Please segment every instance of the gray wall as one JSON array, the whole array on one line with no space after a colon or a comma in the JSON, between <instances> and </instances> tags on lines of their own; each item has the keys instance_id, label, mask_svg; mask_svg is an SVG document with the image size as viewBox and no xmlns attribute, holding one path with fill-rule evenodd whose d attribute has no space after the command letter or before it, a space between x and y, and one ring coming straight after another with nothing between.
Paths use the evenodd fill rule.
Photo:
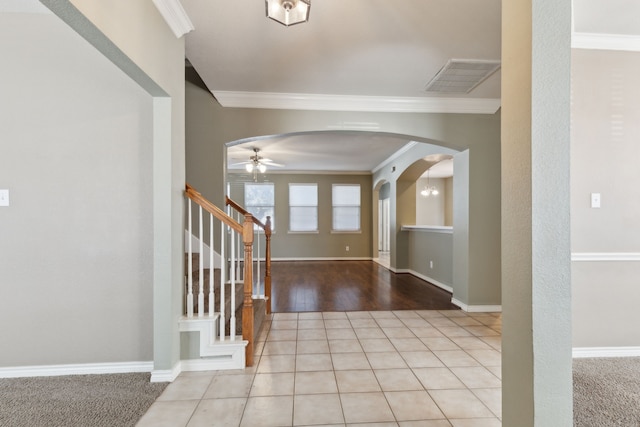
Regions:
<instances>
[{"instance_id":1,"label":"gray wall","mask_svg":"<svg viewBox=\"0 0 640 427\"><path fill-rule=\"evenodd\" d=\"M176 320L182 310L183 243L184 139L184 40L176 38L151 2L64 0L40 0L59 17L54 19L55 28L40 25L38 16L1 16L11 22L25 18L18 26L1 26L7 31L2 48L16 50L2 56L14 58L11 65L21 69L13 82L3 67L3 83L11 81L11 97L20 92L17 102L10 103L12 126L3 126L0 148L14 150L22 156L8 156L16 166L26 169L14 174L19 185L31 186L33 177L55 166L55 174L43 175L38 186L31 188L33 194L15 193L18 202L33 208L32 196L42 196L41 210L51 210L37 219L48 226L41 232L22 226L19 239L3 240L14 251L24 251L17 265L22 274L14 283L39 296L55 291L55 297L48 299L45 312L34 312L19 330L7 332L17 341L6 344L23 352L17 364L53 364L147 362L153 359L154 370L170 380L179 359L179 334ZM18 148L13 132L35 145ZM33 264L30 251L40 258L41 249L31 249L37 244L49 251ZM26 350L37 344L37 355ZM26 297L23 312L30 311ZM107 370L122 369L112 364ZM33 170L29 165L43 165ZM148 369L136 364L134 369Z\"/></svg>"},{"instance_id":2,"label":"gray wall","mask_svg":"<svg viewBox=\"0 0 640 427\"><path fill-rule=\"evenodd\" d=\"M444 179L444 195L445 193L444 218L445 220L444 225L449 226L453 226L453 213L454 209L453 202L453 177Z\"/></svg>"},{"instance_id":3,"label":"gray wall","mask_svg":"<svg viewBox=\"0 0 640 427\"><path fill-rule=\"evenodd\" d=\"M260 182L274 182L275 196L275 233L272 237L272 259L313 258L372 258L372 244L372 184L371 175L290 174L286 173L269 173L261 176ZM289 216L288 193L289 183L318 183L318 233L289 233ZM361 233L331 233L332 221L332 184L361 184ZM253 182L253 177L246 174L228 173L232 199L244 206L244 182ZM265 246L261 241L261 253ZM349 252L344 248L349 245Z\"/></svg>"},{"instance_id":4,"label":"gray wall","mask_svg":"<svg viewBox=\"0 0 640 427\"><path fill-rule=\"evenodd\" d=\"M503 425L508 426L573 426L571 334L569 183L570 65L571 0L538 0L533 1L502 3L502 168L502 272L503 308L502 353Z\"/></svg>"},{"instance_id":5,"label":"gray wall","mask_svg":"<svg viewBox=\"0 0 640 427\"><path fill-rule=\"evenodd\" d=\"M574 49L572 53L572 108L571 163L571 230L573 314L573 347L640 347L640 330L632 325L640 324L640 314L636 308L640 297L640 226L638 215L640 208L640 101L640 82L637 77L640 66L640 52L582 50ZM590 193L601 193L601 208L590 208Z\"/></svg>"},{"instance_id":6,"label":"gray wall","mask_svg":"<svg viewBox=\"0 0 640 427\"><path fill-rule=\"evenodd\" d=\"M452 222L446 223L446 212L449 202L452 206L451 199L451 194L447 193L446 179L436 178L426 179L428 178L420 178L416 184L416 225L435 225L442 226L444 225L451 226ZM435 186L440 193L436 196L431 195L427 197L421 195L420 193L427 185L427 181L431 186Z\"/></svg>"},{"instance_id":7,"label":"gray wall","mask_svg":"<svg viewBox=\"0 0 640 427\"><path fill-rule=\"evenodd\" d=\"M52 14L32 15L0 15L0 56L17 60L4 61L0 83L0 187L11 190L11 206L0 208L0 286L3 295L0 299L0 343L0 366L12 366L149 361L153 358L152 288L153 284L152 169L152 97Z\"/></svg>"},{"instance_id":8,"label":"gray wall","mask_svg":"<svg viewBox=\"0 0 640 427\"><path fill-rule=\"evenodd\" d=\"M474 278L473 291L463 293L463 302L467 304L500 305L500 115L429 114L415 113L374 113L223 108L205 91L187 81L186 87L187 117L187 180L216 204L223 205L226 174L224 163L225 143L247 138L296 132L315 132L344 127L346 123L377 123L381 133L411 135L413 140L445 147L433 152L454 154L456 150L473 149L469 159L471 195L469 215L476 225L469 229L469 246L463 251L474 254L468 265ZM397 229L392 231L392 244L391 265L397 268L407 268L406 239L395 249L395 239L403 240L397 223ZM396 163L388 165L374 175L374 186L381 180L377 177L387 176L394 182L401 171L419 157L414 157L403 165ZM391 224L396 223L395 210L391 211ZM390 172L393 165L398 165L397 172ZM411 191L415 194L415 179ZM391 188L392 199L396 190Z\"/></svg>"},{"instance_id":9,"label":"gray wall","mask_svg":"<svg viewBox=\"0 0 640 427\"><path fill-rule=\"evenodd\" d=\"M409 234L409 269L421 276L438 281L442 285L452 288L453 284L453 233L425 230L413 230L404 232Z\"/></svg>"}]
</instances>

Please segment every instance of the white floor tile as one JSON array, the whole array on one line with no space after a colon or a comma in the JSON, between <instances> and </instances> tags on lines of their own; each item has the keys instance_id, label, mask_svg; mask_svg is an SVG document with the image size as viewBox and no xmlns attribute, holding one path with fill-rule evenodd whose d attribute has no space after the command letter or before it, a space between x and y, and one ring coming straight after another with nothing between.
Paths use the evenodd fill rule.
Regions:
<instances>
[{"instance_id":1,"label":"white floor tile","mask_svg":"<svg viewBox=\"0 0 640 427\"><path fill-rule=\"evenodd\" d=\"M255 346L256 362L252 368L214 372L185 372L169 385L140 421L139 426L168 427L232 426L255 427L293 426L340 427L501 427L501 315L478 313L468 314L462 311L401 310L376 312L339 312L275 313L265 323Z\"/></svg>"}]
</instances>

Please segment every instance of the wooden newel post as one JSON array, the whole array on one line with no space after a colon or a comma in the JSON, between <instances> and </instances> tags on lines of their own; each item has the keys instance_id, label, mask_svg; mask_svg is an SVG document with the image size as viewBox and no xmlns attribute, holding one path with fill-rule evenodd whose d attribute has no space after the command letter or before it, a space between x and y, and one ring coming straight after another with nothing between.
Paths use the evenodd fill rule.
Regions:
<instances>
[{"instance_id":1,"label":"wooden newel post","mask_svg":"<svg viewBox=\"0 0 640 427\"><path fill-rule=\"evenodd\" d=\"M266 312L267 315L271 314L272 307L271 294L271 248L270 244L272 231L271 230L271 217L267 216L265 227L265 239L266 243L265 252L265 279L264 286L265 284Z\"/></svg>"},{"instance_id":2,"label":"wooden newel post","mask_svg":"<svg viewBox=\"0 0 640 427\"><path fill-rule=\"evenodd\" d=\"M242 318L242 328L243 340L248 341L245 351L246 366L253 366L254 342L254 319L252 294L253 290L253 241L254 229L253 218L251 214L244 214L243 232L244 252L244 296Z\"/></svg>"}]
</instances>

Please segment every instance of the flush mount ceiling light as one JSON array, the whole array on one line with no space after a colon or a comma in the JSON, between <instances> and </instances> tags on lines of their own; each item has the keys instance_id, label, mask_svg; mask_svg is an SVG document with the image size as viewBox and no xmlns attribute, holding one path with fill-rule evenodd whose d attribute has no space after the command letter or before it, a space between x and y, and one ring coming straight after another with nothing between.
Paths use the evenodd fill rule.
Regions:
<instances>
[{"instance_id":1,"label":"flush mount ceiling light","mask_svg":"<svg viewBox=\"0 0 640 427\"><path fill-rule=\"evenodd\" d=\"M308 21L309 17L310 7L311 0L265 0L266 10L266 16L286 26L290 26Z\"/></svg>"},{"instance_id":2,"label":"flush mount ceiling light","mask_svg":"<svg viewBox=\"0 0 640 427\"><path fill-rule=\"evenodd\" d=\"M476 87L500 68L502 62L494 60L477 60L451 59L445 65L427 84L425 88L425 92L456 93L469 93Z\"/></svg>"}]
</instances>

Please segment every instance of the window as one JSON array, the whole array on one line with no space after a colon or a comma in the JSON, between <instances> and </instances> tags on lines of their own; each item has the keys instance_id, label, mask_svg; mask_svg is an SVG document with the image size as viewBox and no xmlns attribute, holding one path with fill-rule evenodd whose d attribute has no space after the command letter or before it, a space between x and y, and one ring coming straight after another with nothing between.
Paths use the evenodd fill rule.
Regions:
<instances>
[{"instance_id":1,"label":"window","mask_svg":"<svg viewBox=\"0 0 640 427\"><path fill-rule=\"evenodd\" d=\"M275 230L274 211L274 183L245 183L244 188L244 201L246 209L250 213L264 224L266 224L267 216L271 217L272 230Z\"/></svg>"},{"instance_id":2,"label":"window","mask_svg":"<svg viewBox=\"0 0 640 427\"><path fill-rule=\"evenodd\" d=\"M333 231L360 231L360 185L356 184L352 185L348 184L334 184L332 187L333 225Z\"/></svg>"},{"instance_id":3,"label":"window","mask_svg":"<svg viewBox=\"0 0 640 427\"><path fill-rule=\"evenodd\" d=\"M290 213L289 230L296 232L314 232L318 231L318 207L317 184L314 183L310 184L289 184L289 205Z\"/></svg>"}]
</instances>

